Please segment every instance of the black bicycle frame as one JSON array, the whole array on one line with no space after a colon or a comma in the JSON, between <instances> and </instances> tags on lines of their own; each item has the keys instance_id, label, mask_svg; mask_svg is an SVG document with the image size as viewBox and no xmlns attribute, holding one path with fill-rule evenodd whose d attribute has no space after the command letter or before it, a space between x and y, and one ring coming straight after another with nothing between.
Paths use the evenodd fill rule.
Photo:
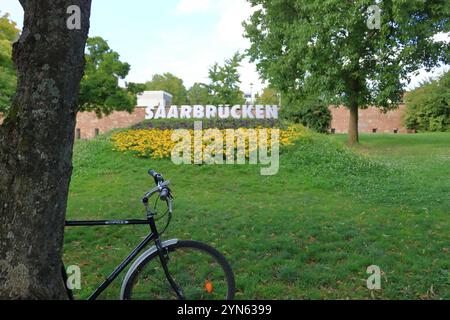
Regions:
<instances>
[{"instance_id":1,"label":"black bicycle frame","mask_svg":"<svg viewBox=\"0 0 450 320\"><path fill-rule=\"evenodd\" d=\"M149 217L148 220L113 220L83 221L67 221L65 224L66 227L82 227L105 226L116 226L139 225L150 225L151 232L130 254L126 259L121 262L111 274L95 291L87 300L93 300L97 299L99 295L105 291L109 286L129 265L150 242L155 241L159 244L160 243L159 236L154 219L153 217ZM68 293L70 299L73 299L73 293L67 286L67 276L64 265L63 268L63 277Z\"/></svg>"}]
</instances>

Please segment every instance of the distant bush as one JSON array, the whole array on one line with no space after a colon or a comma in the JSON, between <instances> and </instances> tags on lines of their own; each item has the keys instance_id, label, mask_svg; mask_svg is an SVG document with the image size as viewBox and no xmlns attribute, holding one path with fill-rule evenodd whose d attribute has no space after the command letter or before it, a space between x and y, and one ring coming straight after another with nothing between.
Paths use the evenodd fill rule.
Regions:
<instances>
[{"instance_id":1,"label":"distant bush","mask_svg":"<svg viewBox=\"0 0 450 320\"><path fill-rule=\"evenodd\" d=\"M331 113L327 105L317 99L312 97L308 97L303 99L293 99L292 101L288 101L285 109L283 109L283 116L289 120L303 125L310 129L320 133L327 133L331 125L332 117Z\"/></svg>"},{"instance_id":2,"label":"distant bush","mask_svg":"<svg viewBox=\"0 0 450 320\"><path fill-rule=\"evenodd\" d=\"M405 101L407 106L405 120L406 128L421 131L449 131L450 127L450 72L448 72L439 79L429 82L411 92L407 93L405 97Z\"/></svg>"},{"instance_id":3,"label":"distant bush","mask_svg":"<svg viewBox=\"0 0 450 320\"><path fill-rule=\"evenodd\" d=\"M318 132L323 133L327 132L330 128L332 117L331 113L328 107L322 104L318 104L314 105L310 104L308 105L304 105L299 111L298 115L299 117L298 122L311 129Z\"/></svg>"},{"instance_id":4,"label":"distant bush","mask_svg":"<svg viewBox=\"0 0 450 320\"><path fill-rule=\"evenodd\" d=\"M283 128L284 126L280 120L274 119L239 119L229 118L225 119L213 118L211 119L204 119L200 120L192 119L169 119L147 120L132 127L132 129L161 129L165 130L180 129L193 129L195 121L201 121L204 129L216 128L221 129L255 128L259 127L266 128Z\"/></svg>"}]
</instances>

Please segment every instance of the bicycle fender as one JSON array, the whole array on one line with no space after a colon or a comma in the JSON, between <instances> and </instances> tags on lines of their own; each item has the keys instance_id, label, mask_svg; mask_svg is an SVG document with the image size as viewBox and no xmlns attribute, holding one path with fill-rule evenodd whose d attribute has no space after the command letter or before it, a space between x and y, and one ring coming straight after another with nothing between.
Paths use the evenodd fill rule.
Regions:
<instances>
[{"instance_id":1,"label":"bicycle fender","mask_svg":"<svg viewBox=\"0 0 450 320\"><path fill-rule=\"evenodd\" d=\"M157 252L157 250L156 246L153 246L136 259L136 260L132 265L128 271L124 279L122 284L120 296L120 300L123 300L124 298L126 284L127 284L130 278L133 273L142 262L147 258L153 254ZM165 248L176 244L180 241L177 239L173 239L171 240L165 241L161 243L162 248Z\"/></svg>"}]
</instances>

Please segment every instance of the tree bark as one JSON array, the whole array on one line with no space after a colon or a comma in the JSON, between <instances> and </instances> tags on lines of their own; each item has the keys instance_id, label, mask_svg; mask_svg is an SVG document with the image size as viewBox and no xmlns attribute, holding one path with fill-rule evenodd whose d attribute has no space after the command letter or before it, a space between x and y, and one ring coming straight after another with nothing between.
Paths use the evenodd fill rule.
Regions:
<instances>
[{"instance_id":1,"label":"tree bark","mask_svg":"<svg viewBox=\"0 0 450 320\"><path fill-rule=\"evenodd\" d=\"M18 83L16 96L13 101L9 115L0 129L0 299L68 299L61 276L62 254L65 216L69 184L72 170L72 154L78 99L79 86L84 70L84 50L89 28L91 0L20 0L25 12L24 27L19 41L13 45L13 59L17 68ZM70 5L77 5L81 10L81 29L69 30L67 20L71 15L66 12Z\"/></svg>"},{"instance_id":2,"label":"tree bark","mask_svg":"<svg viewBox=\"0 0 450 320\"><path fill-rule=\"evenodd\" d=\"M359 108L357 103L356 102L352 102L349 108L350 114L349 120L348 137L348 141L349 145L355 145L359 143L359 131L358 127L359 117Z\"/></svg>"}]
</instances>

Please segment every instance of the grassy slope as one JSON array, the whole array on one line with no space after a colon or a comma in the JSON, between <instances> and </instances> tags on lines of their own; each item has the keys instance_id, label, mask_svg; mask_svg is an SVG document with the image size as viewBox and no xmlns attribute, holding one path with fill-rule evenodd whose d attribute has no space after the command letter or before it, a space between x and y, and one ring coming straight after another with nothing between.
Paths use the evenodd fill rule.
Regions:
<instances>
[{"instance_id":1,"label":"grassy slope","mask_svg":"<svg viewBox=\"0 0 450 320\"><path fill-rule=\"evenodd\" d=\"M448 270L450 187L450 134L405 136L362 136L361 157L341 146L344 137L316 138L311 141L301 141L282 154L280 174L272 177L261 177L257 166L175 166L169 161L138 159L111 151L111 145L105 140L78 143L75 152L75 168L69 204L69 219L119 218L143 218L140 196L153 185L146 173L147 168L156 168L173 181L176 203L174 220L165 238L197 239L215 246L225 254L233 265L237 280L238 298L259 299L385 298L406 299L422 298L429 299L449 298ZM83 289L78 295L84 299L146 233L146 227L70 229L66 234L66 264L80 264L83 274ZM381 291L370 293L366 287L366 268L374 263L384 271ZM117 298L119 283L102 297Z\"/></svg>"}]
</instances>

